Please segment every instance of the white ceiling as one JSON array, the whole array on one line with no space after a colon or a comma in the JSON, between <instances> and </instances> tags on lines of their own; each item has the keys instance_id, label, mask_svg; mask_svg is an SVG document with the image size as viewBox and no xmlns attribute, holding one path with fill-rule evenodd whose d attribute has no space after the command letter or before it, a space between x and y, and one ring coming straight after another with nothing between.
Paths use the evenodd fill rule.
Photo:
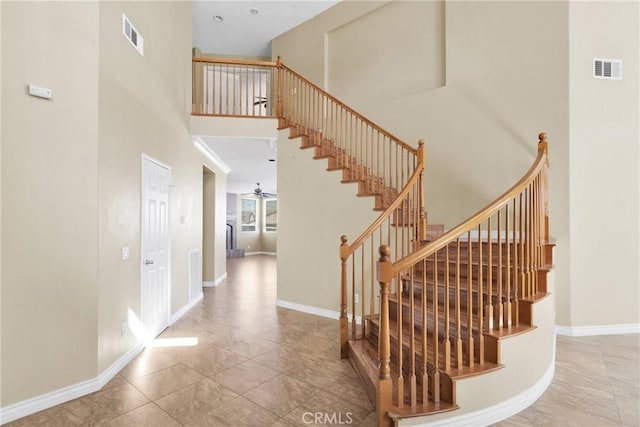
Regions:
<instances>
[{"instance_id":1,"label":"white ceiling","mask_svg":"<svg viewBox=\"0 0 640 427\"><path fill-rule=\"evenodd\" d=\"M271 57L271 40L276 37L338 3L341 0L297 0L281 1L259 0L244 0L224 1L215 0L211 1L193 1L193 46L201 49L202 53L226 55L258 57ZM198 137L221 159L230 167L231 171L227 177L227 191L233 193L250 193L256 188L256 183L260 182L262 190L269 193L277 193L276 163L267 160L276 157L276 142L269 138L200 137ZM219 24L212 19L214 15L220 15L225 20ZM256 16L250 12L253 7L260 10Z\"/></svg>"},{"instance_id":2,"label":"white ceiling","mask_svg":"<svg viewBox=\"0 0 640 427\"><path fill-rule=\"evenodd\" d=\"M245 0L223 1L215 0L211 1L193 1L193 46L201 49L202 53L245 56L271 57L271 40L276 37L338 3L339 0L297 0L281 1L259 0ZM224 21L220 23L213 21L215 14L223 17ZM250 13L252 8L258 8L260 12L256 15Z\"/></svg>"},{"instance_id":3,"label":"white ceiling","mask_svg":"<svg viewBox=\"0 0 640 427\"><path fill-rule=\"evenodd\" d=\"M269 193L277 193L277 162L270 162L269 159L277 159L275 138L248 138L199 136L200 138L231 170L227 177L227 193L252 193L258 182L263 191Z\"/></svg>"}]
</instances>

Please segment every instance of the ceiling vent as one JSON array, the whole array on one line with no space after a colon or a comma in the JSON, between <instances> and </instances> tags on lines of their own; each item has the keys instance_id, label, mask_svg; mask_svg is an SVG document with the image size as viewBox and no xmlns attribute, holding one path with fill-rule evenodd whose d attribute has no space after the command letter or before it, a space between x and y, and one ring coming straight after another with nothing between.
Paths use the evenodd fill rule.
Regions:
<instances>
[{"instance_id":1,"label":"ceiling vent","mask_svg":"<svg viewBox=\"0 0 640 427\"><path fill-rule=\"evenodd\" d=\"M123 29L123 34L142 56L144 56L144 40L142 36L135 28L131 23L127 17L123 13L122 17Z\"/></svg>"},{"instance_id":2,"label":"ceiling vent","mask_svg":"<svg viewBox=\"0 0 640 427\"><path fill-rule=\"evenodd\" d=\"M593 77L596 78L607 79L622 80L622 61L620 60L605 59L599 58L593 58Z\"/></svg>"}]
</instances>

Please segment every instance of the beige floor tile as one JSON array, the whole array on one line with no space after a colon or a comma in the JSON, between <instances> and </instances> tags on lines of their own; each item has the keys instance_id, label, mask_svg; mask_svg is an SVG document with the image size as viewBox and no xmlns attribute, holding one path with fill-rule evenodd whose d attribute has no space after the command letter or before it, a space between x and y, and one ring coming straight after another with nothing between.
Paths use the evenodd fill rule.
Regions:
<instances>
[{"instance_id":1,"label":"beige floor tile","mask_svg":"<svg viewBox=\"0 0 640 427\"><path fill-rule=\"evenodd\" d=\"M56 406L56 407L43 411L39 412L7 424L2 424L7 427L58 427L79 426L86 425L83 419L75 415L67 409Z\"/></svg>"},{"instance_id":2,"label":"beige floor tile","mask_svg":"<svg viewBox=\"0 0 640 427\"><path fill-rule=\"evenodd\" d=\"M236 342L227 347L226 348L246 358L251 358L267 352L277 347L276 343L255 336L251 336L246 339Z\"/></svg>"},{"instance_id":3,"label":"beige floor tile","mask_svg":"<svg viewBox=\"0 0 640 427\"><path fill-rule=\"evenodd\" d=\"M367 409L373 409L373 406L366 393L364 386L359 378L352 378L342 377L337 380L322 388L340 398Z\"/></svg>"},{"instance_id":4,"label":"beige floor tile","mask_svg":"<svg viewBox=\"0 0 640 427\"><path fill-rule=\"evenodd\" d=\"M195 424L201 419L202 415L238 397L238 395L220 384L210 379L205 379L180 390L170 394L156 401L156 404L162 408L174 418L184 424Z\"/></svg>"},{"instance_id":5,"label":"beige floor tile","mask_svg":"<svg viewBox=\"0 0 640 427\"><path fill-rule=\"evenodd\" d=\"M243 397L239 397L224 405L202 414L200 418L193 423L183 424L187 427L261 427L269 426L279 421L279 417L248 400Z\"/></svg>"},{"instance_id":6,"label":"beige floor tile","mask_svg":"<svg viewBox=\"0 0 640 427\"><path fill-rule=\"evenodd\" d=\"M154 348L152 348L144 351L125 367L121 372L122 376L129 381L131 381L135 379L166 368L177 364L177 361L161 353Z\"/></svg>"},{"instance_id":7,"label":"beige floor tile","mask_svg":"<svg viewBox=\"0 0 640 427\"><path fill-rule=\"evenodd\" d=\"M107 384L103 385L105 386L101 389L104 390L111 388L120 386L128 383L128 382L124 377L121 372L114 376Z\"/></svg>"},{"instance_id":8,"label":"beige floor tile","mask_svg":"<svg viewBox=\"0 0 640 427\"><path fill-rule=\"evenodd\" d=\"M279 375L244 394L245 397L264 408L282 417L286 416L289 412L309 399L320 390L286 375Z\"/></svg>"},{"instance_id":9,"label":"beige floor tile","mask_svg":"<svg viewBox=\"0 0 640 427\"><path fill-rule=\"evenodd\" d=\"M180 427L180 424L152 402L139 408L113 419L103 425L106 427Z\"/></svg>"},{"instance_id":10,"label":"beige floor tile","mask_svg":"<svg viewBox=\"0 0 640 427\"><path fill-rule=\"evenodd\" d=\"M278 375L279 372L259 364L251 360L247 361L219 373L214 376L214 380L237 393L242 394Z\"/></svg>"},{"instance_id":11,"label":"beige floor tile","mask_svg":"<svg viewBox=\"0 0 640 427\"><path fill-rule=\"evenodd\" d=\"M138 378L132 381L132 384L139 390L151 399L156 399L181 389L189 385L202 380L204 377L200 374L187 366L183 364L178 364L143 377Z\"/></svg>"},{"instance_id":12,"label":"beige floor tile","mask_svg":"<svg viewBox=\"0 0 640 427\"><path fill-rule=\"evenodd\" d=\"M205 353L188 357L183 360L183 363L203 375L211 378L216 374L239 364L247 360L248 359L226 348L216 348L206 353Z\"/></svg>"},{"instance_id":13,"label":"beige floor tile","mask_svg":"<svg viewBox=\"0 0 640 427\"><path fill-rule=\"evenodd\" d=\"M83 420L86 425L96 425L149 403L149 399L129 383L119 386L100 391L66 403L61 406L66 409Z\"/></svg>"},{"instance_id":14,"label":"beige floor tile","mask_svg":"<svg viewBox=\"0 0 640 427\"><path fill-rule=\"evenodd\" d=\"M331 393L321 391L293 410L285 417L285 420L297 426L331 426L358 425L363 422L372 411L358 406L339 398Z\"/></svg>"}]
</instances>

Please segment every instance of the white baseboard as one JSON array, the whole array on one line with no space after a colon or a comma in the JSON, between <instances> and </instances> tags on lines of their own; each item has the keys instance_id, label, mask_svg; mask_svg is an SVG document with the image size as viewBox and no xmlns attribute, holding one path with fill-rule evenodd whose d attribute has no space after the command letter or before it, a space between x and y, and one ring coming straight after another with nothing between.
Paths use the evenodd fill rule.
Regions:
<instances>
[{"instance_id":1,"label":"white baseboard","mask_svg":"<svg viewBox=\"0 0 640 427\"><path fill-rule=\"evenodd\" d=\"M316 315L336 320L340 319L340 313L337 311L330 310L312 306L305 305L297 303L281 300L277 299L276 302L276 306L302 312L309 314ZM356 319L356 323L361 325L361 316L357 314ZM351 321L351 317L349 315L349 321Z\"/></svg>"},{"instance_id":2,"label":"white baseboard","mask_svg":"<svg viewBox=\"0 0 640 427\"><path fill-rule=\"evenodd\" d=\"M264 255L275 256L278 254L275 252L269 252L259 251L257 252L247 252L246 251L245 256Z\"/></svg>"},{"instance_id":3,"label":"white baseboard","mask_svg":"<svg viewBox=\"0 0 640 427\"><path fill-rule=\"evenodd\" d=\"M25 400L16 403L0 409L0 424L4 424L12 421L69 401L99 390L139 354L143 349L142 343L138 343L125 354L106 369L97 377L84 381Z\"/></svg>"},{"instance_id":4,"label":"white baseboard","mask_svg":"<svg viewBox=\"0 0 640 427\"><path fill-rule=\"evenodd\" d=\"M640 334L640 324L614 324L612 325L600 325L578 326L567 326L557 325L556 330L558 335L574 337L588 336L605 335L636 334Z\"/></svg>"},{"instance_id":5,"label":"white baseboard","mask_svg":"<svg viewBox=\"0 0 640 427\"><path fill-rule=\"evenodd\" d=\"M222 283L227 277L227 273L226 272L224 273L214 281L204 281L203 283L203 287L216 287Z\"/></svg>"},{"instance_id":6,"label":"white baseboard","mask_svg":"<svg viewBox=\"0 0 640 427\"><path fill-rule=\"evenodd\" d=\"M50 392L0 408L0 424L4 424L46 409L69 401L100 390L106 384L136 357L144 348L143 343L139 342L96 377ZM173 324L185 314L204 297L201 292L200 295L183 307L170 317L170 324Z\"/></svg>"},{"instance_id":7,"label":"white baseboard","mask_svg":"<svg viewBox=\"0 0 640 427\"><path fill-rule=\"evenodd\" d=\"M320 316L336 320L340 318L340 312L316 307L291 302L278 299L276 302L276 306L280 307L294 310L306 313Z\"/></svg>"},{"instance_id":8,"label":"white baseboard","mask_svg":"<svg viewBox=\"0 0 640 427\"><path fill-rule=\"evenodd\" d=\"M514 415L532 405L546 390L551 383L553 379L555 368L555 357L554 355L549 366L541 378L530 388L509 399L487 408L482 409L478 411L433 422L427 422L419 425L432 427L441 426L452 426L461 427L465 426L474 427L491 425Z\"/></svg>"},{"instance_id":9,"label":"white baseboard","mask_svg":"<svg viewBox=\"0 0 640 427\"><path fill-rule=\"evenodd\" d=\"M215 283L214 281L214 286L218 286L221 283L226 279L227 279L227 271L220 276L221 277L216 278Z\"/></svg>"},{"instance_id":10,"label":"white baseboard","mask_svg":"<svg viewBox=\"0 0 640 427\"><path fill-rule=\"evenodd\" d=\"M198 296L191 301L186 304L179 310L171 316L169 322L169 326L174 324L177 321L196 305L199 302L203 299L203 292L200 292Z\"/></svg>"}]
</instances>

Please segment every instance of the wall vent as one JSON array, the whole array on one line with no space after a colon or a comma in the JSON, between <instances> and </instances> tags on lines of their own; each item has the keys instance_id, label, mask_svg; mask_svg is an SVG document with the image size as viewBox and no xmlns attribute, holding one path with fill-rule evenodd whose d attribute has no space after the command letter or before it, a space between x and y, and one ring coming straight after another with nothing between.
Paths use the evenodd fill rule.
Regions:
<instances>
[{"instance_id":1,"label":"wall vent","mask_svg":"<svg viewBox=\"0 0 640 427\"><path fill-rule=\"evenodd\" d=\"M622 61L618 60L598 58L593 58L593 78L609 79L622 80Z\"/></svg>"},{"instance_id":2,"label":"wall vent","mask_svg":"<svg viewBox=\"0 0 640 427\"><path fill-rule=\"evenodd\" d=\"M127 17L123 13L122 18L123 30L123 34L142 56L144 56L144 40L141 34L135 28L131 23Z\"/></svg>"}]
</instances>

